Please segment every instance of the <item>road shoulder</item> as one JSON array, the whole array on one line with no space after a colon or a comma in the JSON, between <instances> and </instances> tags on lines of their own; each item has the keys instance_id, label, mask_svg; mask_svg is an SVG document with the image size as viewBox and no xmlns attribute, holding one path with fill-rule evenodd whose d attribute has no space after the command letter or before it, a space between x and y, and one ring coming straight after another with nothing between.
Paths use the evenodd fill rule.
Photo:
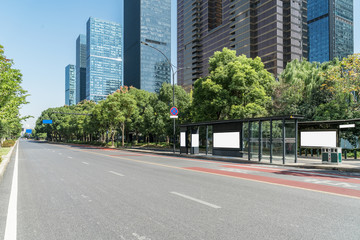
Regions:
<instances>
[{"instance_id":1,"label":"road shoulder","mask_svg":"<svg viewBox=\"0 0 360 240\"><path fill-rule=\"evenodd\" d=\"M18 140L16 143L11 149L7 155L3 156L4 157L2 161L1 160L0 169L0 183L2 179L7 167L8 163L10 162L11 156L15 148L18 143Z\"/></svg>"}]
</instances>

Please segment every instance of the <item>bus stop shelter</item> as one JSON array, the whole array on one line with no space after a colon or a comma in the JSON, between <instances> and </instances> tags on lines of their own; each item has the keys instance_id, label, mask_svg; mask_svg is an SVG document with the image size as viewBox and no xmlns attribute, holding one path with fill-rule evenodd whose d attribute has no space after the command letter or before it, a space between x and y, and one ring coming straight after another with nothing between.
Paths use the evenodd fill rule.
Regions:
<instances>
[{"instance_id":1,"label":"bus stop shelter","mask_svg":"<svg viewBox=\"0 0 360 240\"><path fill-rule=\"evenodd\" d=\"M228 120L214 121L184 124L180 125L180 154L210 154L216 156L223 156L238 157L246 159L250 161L267 161L271 163L275 161L282 162L284 165L286 161L291 162L297 162L298 142L298 123L302 116L292 115L294 116L281 116Z\"/></svg>"},{"instance_id":2,"label":"bus stop shelter","mask_svg":"<svg viewBox=\"0 0 360 240\"><path fill-rule=\"evenodd\" d=\"M299 122L299 148L299 156L304 155L307 157L319 157L321 154L321 149L325 147L341 147L342 149L344 159L351 158L357 159L359 155L360 149L360 119L345 119L341 120L334 120L312 121Z\"/></svg>"}]
</instances>

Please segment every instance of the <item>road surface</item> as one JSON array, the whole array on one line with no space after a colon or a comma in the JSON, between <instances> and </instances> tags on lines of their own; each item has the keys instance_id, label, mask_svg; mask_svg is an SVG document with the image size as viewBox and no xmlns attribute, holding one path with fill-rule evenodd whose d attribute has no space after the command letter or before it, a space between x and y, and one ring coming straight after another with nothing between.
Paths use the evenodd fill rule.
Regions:
<instances>
[{"instance_id":1,"label":"road surface","mask_svg":"<svg viewBox=\"0 0 360 240\"><path fill-rule=\"evenodd\" d=\"M124 151L45 143L21 140L18 148L13 153L11 161L0 185L0 239L48 240L53 239L132 239L136 240L207 239L247 239L360 239L360 175L333 171L309 170L252 164L241 164L147 154Z\"/></svg>"}]
</instances>

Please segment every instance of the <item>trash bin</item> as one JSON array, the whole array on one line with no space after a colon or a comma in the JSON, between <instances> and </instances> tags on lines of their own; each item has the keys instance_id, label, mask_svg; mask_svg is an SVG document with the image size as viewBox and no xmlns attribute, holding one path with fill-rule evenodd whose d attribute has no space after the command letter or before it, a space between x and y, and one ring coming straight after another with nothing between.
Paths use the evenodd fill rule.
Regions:
<instances>
[{"instance_id":1,"label":"trash bin","mask_svg":"<svg viewBox=\"0 0 360 240\"><path fill-rule=\"evenodd\" d=\"M342 162L342 150L339 146L338 148L322 148L322 163L338 164Z\"/></svg>"}]
</instances>

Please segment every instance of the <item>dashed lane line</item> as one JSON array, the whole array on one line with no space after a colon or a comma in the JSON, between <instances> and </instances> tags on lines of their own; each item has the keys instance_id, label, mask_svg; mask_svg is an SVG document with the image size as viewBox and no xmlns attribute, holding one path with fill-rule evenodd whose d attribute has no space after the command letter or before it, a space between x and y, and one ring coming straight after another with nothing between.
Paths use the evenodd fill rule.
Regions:
<instances>
[{"instance_id":1,"label":"dashed lane line","mask_svg":"<svg viewBox=\"0 0 360 240\"><path fill-rule=\"evenodd\" d=\"M194 201L207 206L217 209L221 208L221 207L214 204L209 203L205 201L191 197L192 196L187 196L187 195L175 192L170 192L170 193L184 198L190 200Z\"/></svg>"},{"instance_id":2,"label":"dashed lane line","mask_svg":"<svg viewBox=\"0 0 360 240\"><path fill-rule=\"evenodd\" d=\"M123 175L123 174L112 171L107 171L110 173L114 174L115 175L122 176L122 177L126 175Z\"/></svg>"}]
</instances>

